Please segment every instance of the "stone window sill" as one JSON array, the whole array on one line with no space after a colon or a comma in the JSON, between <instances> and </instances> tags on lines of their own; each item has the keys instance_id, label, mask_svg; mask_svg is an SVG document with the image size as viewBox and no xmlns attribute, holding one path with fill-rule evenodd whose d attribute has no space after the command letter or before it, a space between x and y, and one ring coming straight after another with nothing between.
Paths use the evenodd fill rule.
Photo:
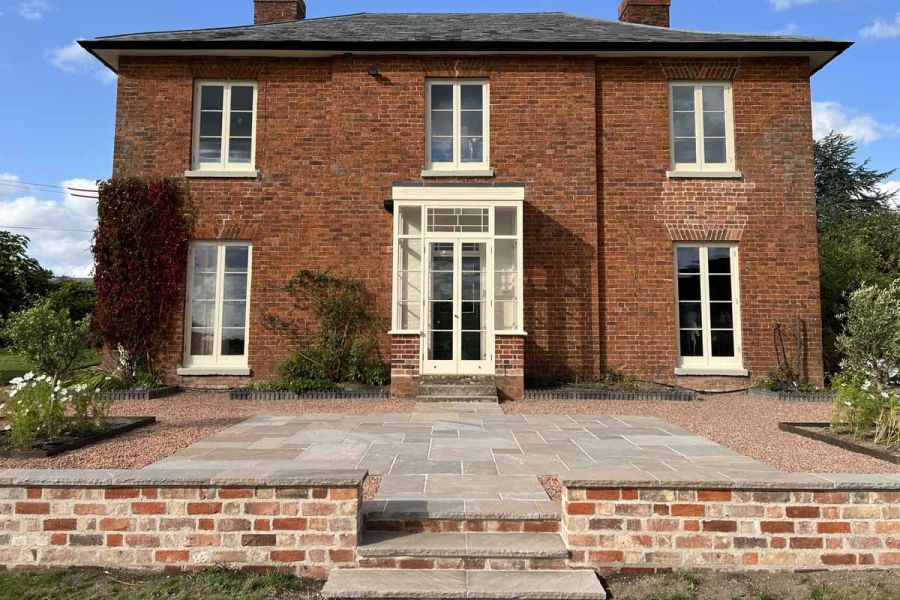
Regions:
<instances>
[{"instance_id":1,"label":"stone window sill","mask_svg":"<svg viewBox=\"0 0 900 600\"><path fill-rule=\"evenodd\" d=\"M494 177L495 173L494 169L480 169L466 170L462 169L458 170L432 170L426 169L421 172L421 177L426 178L457 177Z\"/></svg>"},{"instance_id":2,"label":"stone window sill","mask_svg":"<svg viewBox=\"0 0 900 600\"><path fill-rule=\"evenodd\" d=\"M187 367L187 368L177 368L177 375L182 376L228 376L249 377L252 371L247 367Z\"/></svg>"},{"instance_id":3,"label":"stone window sill","mask_svg":"<svg viewBox=\"0 0 900 600\"><path fill-rule=\"evenodd\" d=\"M716 369L694 368L675 368L675 376L709 376L732 377L749 377L749 372L744 369Z\"/></svg>"},{"instance_id":4,"label":"stone window sill","mask_svg":"<svg viewBox=\"0 0 900 600\"><path fill-rule=\"evenodd\" d=\"M744 177L741 171L667 171L666 176L671 179L694 178L719 179L740 179Z\"/></svg>"},{"instance_id":5,"label":"stone window sill","mask_svg":"<svg viewBox=\"0 0 900 600\"><path fill-rule=\"evenodd\" d=\"M187 170L184 175L188 178L231 178L258 179L259 175L259 170L235 171L207 171Z\"/></svg>"},{"instance_id":6,"label":"stone window sill","mask_svg":"<svg viewBox=\"0 0 900 600\"><path fill-rule=\"evenodd\" d=\"M515 336L528 336L527 332L523 331L495 331L494 334L497 337L502 337L506 336L510 337Z\"/></svg>"},{"instance_id":7,"label":"stone window sill","mask_svg":"<svg viewBox=\"0 0 900 600\"><path fill-rule=\"evenodd\" d=\"M423 333L420 331L415 331L395 330L388 331L388 335L420 335Z\"/></svg>"}]
</instances>

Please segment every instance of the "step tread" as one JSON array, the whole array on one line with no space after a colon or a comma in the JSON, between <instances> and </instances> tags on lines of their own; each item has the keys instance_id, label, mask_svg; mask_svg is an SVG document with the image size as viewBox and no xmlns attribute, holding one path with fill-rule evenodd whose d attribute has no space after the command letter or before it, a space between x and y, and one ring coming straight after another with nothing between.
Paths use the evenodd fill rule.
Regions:
<instances>
[{"instance_id":1,"label":"step tread","mask_svg":"<svg viewBox=\"0 0 900 600\"><path fill-rule=\"evenodd\" d=\"M535 501L493 500L363 500L362 513L366 519L389 520L504 520L529 521L560 520L562 509L560 501L546 500Z\"/></svg>"},{"instance_id":2,"label":"step tread","mask_svg":"<svg viewBox=\"0 0 900 600\"><path fill-rule=\"evenodd\" d=\"M365 532L362 544L358 548L360 555L370 557L429 557L452 558L536 558L540 559L569 558L569 552L561 536L556 533L489 533L477 532L455 533L421 532L412 533L402 532Z\"/></svg>"},{"instance_id":3,"label":"step tread","mask_svg":"<svg viewBox=\"0 0 900 600\"><path fill-rule=\"evenodd\" d=\"M323 597L333 599L436 599L527 600L605 600L606 593L595 573L590 571L490 571L378 569L350 569L333 571L322 592Z\"/></svg>"},{"instance_id":4,"label":"step tread","mask_svg":"<svg viewBox=\"0 0 900 600\"><path fill-rule=\"evenodd\" d=\"M445 396L441 395L427 396L420 395L416 397L417 402L424 403L499 403L498 396L477 396L473 395L455 396Z\"/></svg>"}]
</instances>

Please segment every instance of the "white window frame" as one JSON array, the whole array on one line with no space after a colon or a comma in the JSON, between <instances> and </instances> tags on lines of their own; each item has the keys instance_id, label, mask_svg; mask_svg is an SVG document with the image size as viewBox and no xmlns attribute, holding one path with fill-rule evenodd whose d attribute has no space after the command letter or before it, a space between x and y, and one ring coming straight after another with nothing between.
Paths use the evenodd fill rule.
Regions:
<instances>
[{"instance_id":1,"label":"white window frame","mask_svg":"<svg viewBox=\"0 0 900 600\"><path fill-rule=\"evenodd\" d=\"M739 274L740 268L738 246L732 242L679 242L674 245L673 252L674 276L676 341L678 361L676 371L684 371L677 374L711 374L746 375L743 365L740 288ZM735 357L712 357L710 302L709 293L709 276L708 253L709 248L729 248L731 261L731 279ZM704 357L682 357L681 344L680 304L678 277L678 248L700 248L701 305Z\"/></svg>"},{"instance_id":2,"label":"white window frame","mask_svg":"<svg viewBox=\"0 0 900 600\"><path fill-rule=\"evenodd\" d=\"M194 111L192 139L192 172L197 173L211 172L248 174L256 171L256 159L258 120L258 82L249 80L197 80L195 84L194 101ZM201 163L199 154L200 148L200 120L202 109L201 95L203 86L223 86L223 117L222 130L221 161L217 163ZM253 93L251 151L251 159L249 163L232 163L228 160L230 139L231 91L232 87L253 87Z\"/></svg>"},{"instance_id":3,"label":"white window frame","mask_svg":"<svg viewBox=\"0 0 900 600\"><path fill-rule=\"evenodd\" d=\"M741 175L736 170L734 129L733 90L733 82L725 81L671 81L669 87L669 110L671 171L669 175L688 174L728 174ZM705 158L702 87L724 87L725 111L726 143L726 162L721 164L709 164L705 162ZM695 139L697 162L693 163L677 163L675 154L674 93L674 87L690 87L694 88Z\"/></svg>"},{"instance_id":4,"label":"white window frame","mask_svg":"<svg viewBox=\"0 0 900 600\"><path fill-rule=\"evenodd\" d=\"M188 260L188 266L184 333L184 355L183 364L185 368L212 367L248 367L250 336L250 315L253 250L251 243L242 241L193 241L191 245ZM243 356L222 356L221 351L221 342L224 287L225 251L227 247L246 247L248 251L245 344ZM216 276L216 305L214 313L214 329L213 352L212 356L191 356L192 297L195 259L194 258L196 249L201 247L214 247L218 248Z\"/></svg>"},{"instance_id":5,"label":"white window frame","mask_svg":"<svg viewBox=\"0 0 900 600\"><path fill-rule=\"evenodd\" d=\"M488 79L427 79L426 87L426 171L441 172L447 172L458 171L467 172L490 171L490 84ZM483 161L479 163L467 162L461 162L461 89L462 85L481 85L483 89L483 103L482 107L483 123ZM432 157L432 89L434 85L453 85L453 144L454 160L450 162L433 162Z\"/></svg>"},{"instance_id":6,"label":"white window frame","mask_svg":"<svg viewBox=\"0 0 900 600\"><path fill-rule=\"evenodd\" d=\"M488 241L491 271L487 279L489 290L491 316L494 310L494 248L496 240L511 239L517 240L517 330L501 330L494 327L493 336L502 336L527 335L524 330L524 284L523 203L519 200L511 201L495 200L472 203L456 200L426 200L416 201L395 201L394 214L392 289L392 326L391 335L420 335L425 333L425 305L427 297L426 288L427 269L426 264L426 245L428 241L451 239L475 239ZM401 329L399 294L400 240L419 239L422 256L422 266L420 270L420 319L419 328L415 330ZM428 233L427 228L427 208L459 208L459 207L482 208L490 208L489 217L490 222L489 231L484 233ZM513 235L496 235L495 210L504 207L517 208L517 233ZM420 208L423 227L418 235L400 235L400 222L401 208ZM435 188L439 190L448 188Z\"/></svg>"}]
</instances>

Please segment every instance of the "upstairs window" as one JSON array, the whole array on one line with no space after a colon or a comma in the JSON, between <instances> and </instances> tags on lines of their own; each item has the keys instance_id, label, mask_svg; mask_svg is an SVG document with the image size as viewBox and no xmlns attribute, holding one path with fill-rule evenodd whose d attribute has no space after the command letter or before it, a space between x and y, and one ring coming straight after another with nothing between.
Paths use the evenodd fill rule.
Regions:
<instances>
[{"instance_id":1,"label":"upstairs window","mask_svg":"<svg viewBox=\"0 0 900 600\"><path fill-rule=\"evenodd\" d=\"M671 84L671 147L673 168L675 172L691 172L695 171L726 172L735 171L732 98L732 87L730 83L679 83Z\"/></svg>"},{"instance_id":2,"label":"upstairs window","mask_svg":"<svg viewBox=\"0 0 900 600\"><path fill-rule=\"evenodd\" d=\"M200 81L196 84L193 147L193 171L251 171L255 169L255 149L257 98L257 86L255 82Z\"/></svg>"},{"instance_id":3,"label":"upstairs window","mask_svg":"<svg viewBox=\"0 0 900 600\"><path fill-rule=\"evenodd\" d=\"M428 169L438 171L489 170L489 83L481 80L428 80L427 85L427 116L426 120Z\"/></svg>"}]
</instances>

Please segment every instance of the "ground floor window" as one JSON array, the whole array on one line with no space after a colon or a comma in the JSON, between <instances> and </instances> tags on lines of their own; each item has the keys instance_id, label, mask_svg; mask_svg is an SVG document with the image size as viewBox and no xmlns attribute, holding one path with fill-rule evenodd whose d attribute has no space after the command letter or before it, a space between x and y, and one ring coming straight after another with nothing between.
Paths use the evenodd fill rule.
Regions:
<instances>
[{"instance_id":1,"label":"ground floor window","mask_svg":"<svg viewBox=\"0 0 900 600\"><path fill-rule=\"evenodd\" d=\"M251 245L243 242L193 242L189 258L185 366L247 366L247 349L251 260Z\"/></svg>"},{"instance_id":2,"label":"ground floor window","mask_svg":"<svg viewBox=\"0 0 900 600\"><path fill-rule=\"evenodd\" d=\"M735 244L716 243L692 244L678 244L675 249L675 257L677 276L676 297L677 305L679 368L726 369L742 369L739 299L738 266L738 250Z\"/></svg>"}]
</instances>

